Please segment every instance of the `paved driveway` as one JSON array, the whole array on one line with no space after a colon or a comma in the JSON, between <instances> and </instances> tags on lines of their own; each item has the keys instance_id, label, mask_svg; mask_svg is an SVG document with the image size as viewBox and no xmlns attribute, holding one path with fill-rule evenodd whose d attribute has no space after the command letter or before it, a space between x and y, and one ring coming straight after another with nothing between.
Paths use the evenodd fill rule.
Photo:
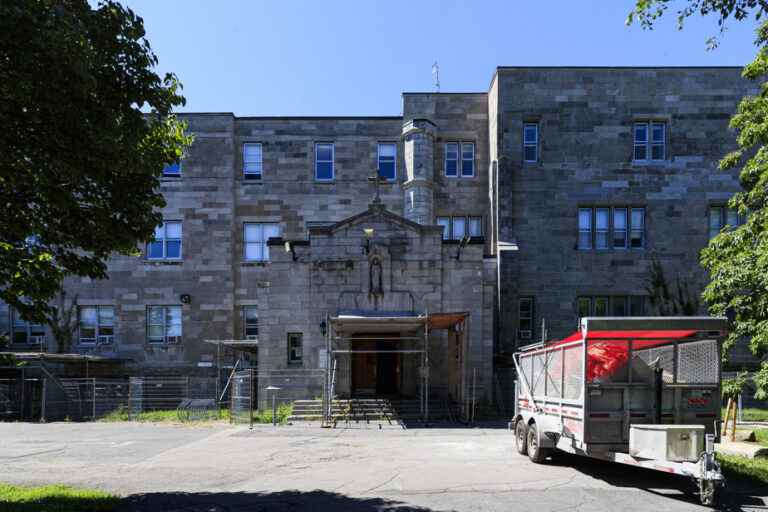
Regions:
<instances>
[{"instance_id":1,"label":"paved driveway","mask_svg":"<svg viewBox=\"0 0 768 512\"><path fill-rule=\"evenodd\" d=\"M545 465L534 465L514 451L512 436L504 429L417 429L405 430L325 429L296 426L279 428L261 427L251 430L223 425L204 427L137 424L4 424L0 424L0 481L23 484L61 483L100 488L128 496L124 510L234 512L313 510L318 511L430 511L597 510L629 512L701 510L687 480L642 470L565 456ZM724 498L729 510L764 510L768 489L749 489L734 484Z\"/></svg>"}]
</instances>

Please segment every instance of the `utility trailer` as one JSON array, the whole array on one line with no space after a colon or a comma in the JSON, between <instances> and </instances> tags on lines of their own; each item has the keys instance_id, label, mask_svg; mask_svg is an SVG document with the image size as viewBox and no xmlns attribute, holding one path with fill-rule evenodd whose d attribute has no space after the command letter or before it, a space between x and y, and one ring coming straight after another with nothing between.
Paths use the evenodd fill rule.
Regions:
<instances>
[{"instance_id":1,"label":"utility trailer","mask_svg":"<svg viewBox=\"0 0 768 512\"><path fill-rule=\"evenodd\" d=\"M512 422L518 451L539 464L554 450L690 477L698 484L701 503L708 505L714 503L717 488L723 483L723 477L714 455L721 409L720 388L720 347L727 330L727 321L723 318L698 317L587 317L580 320L578 331L561 341L544 342L523 347L514 356L518 377L516 384L515 414Z\"/></svg>"}]
</instances>

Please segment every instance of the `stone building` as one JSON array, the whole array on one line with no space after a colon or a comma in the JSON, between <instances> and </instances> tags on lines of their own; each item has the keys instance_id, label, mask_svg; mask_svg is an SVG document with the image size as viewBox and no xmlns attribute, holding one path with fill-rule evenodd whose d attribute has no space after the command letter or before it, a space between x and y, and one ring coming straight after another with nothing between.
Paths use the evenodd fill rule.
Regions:
<instances>
[{"instance_id":1,"label":"stone building","mask_svg":"<svg viewBox=\"0 0 768 512\"><path fill-rule=\"evenodd\" d=\"M181 114L196 138L180 166L168 166L161 184L167 203L155 242L142 249L141 257L115 256L109 263L109 280L68 279L67 300L75 300L80 318L74 352L126 359L125 374L199 374L219 365L219 346L204 340L236 340L249 349L242 364L258 365L258 371L339 368L338 393L418 394L427 347L431 395L461 399L461 381L473 372L480 395L489 398L494 388L494 364L503 366L516 346L540 339L542 324L551 338L572 332L579 315L643 315L652 313L646 290L651 262L658 259L668 276L684 278L697 293L706 281L697 258L712 232L740 220L723 206L739 186L736 174L716 172L717 161L735 144L728 122L740 99L754 90L736 68L576 68L498 67L485 93L403 93L402 117L236 117L229 113ZM0 332L9 324L15 349L55 346L47 330L13 318L7 307L0 314Z\"/></svg>"}]
</instances>

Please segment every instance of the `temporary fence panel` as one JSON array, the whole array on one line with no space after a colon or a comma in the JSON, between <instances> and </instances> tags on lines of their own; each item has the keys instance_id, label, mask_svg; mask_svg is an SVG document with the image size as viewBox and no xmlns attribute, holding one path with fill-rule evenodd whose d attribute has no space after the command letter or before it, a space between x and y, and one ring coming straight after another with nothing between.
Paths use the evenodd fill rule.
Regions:
<instances>
[{"instance_id":1,"label":"temporary fence panel","mask_svg":"<svg viewBox=\"0 0 768 512\"><path fill-rule=\"evenodd\" d=\"M182 411L179 419L184 419L184 411L191 409L205 409L216 408L217 401L216 392L216 377L131 377L129 388L129 417L133 417L144 412L170 410Z\"/></svg>"},{"instance_id":2,"label":"temporary fence panel","mask_svg":"<svg viewBox=\"0 0 768 512\"><path fill-rule=\"evenodd\" d=\"M128 407L128 379L76 378L68 378L58 379L49 377L45 379L43 410L44 421L56 421L69 420L74 421L95 420L115 411L124 410Z\"/></svg>"},{"instance_id":3,"label":"temporary fence panel","mask_svg":"<svg viewBox=\"0 0 768 512\"><path fill-rule=\"evenodd\" d=\"M230 422L235 423L247 423L252 425L255 406L255 372L252 368L235 372L230 382Z\"/></svg>"}]
</instances>

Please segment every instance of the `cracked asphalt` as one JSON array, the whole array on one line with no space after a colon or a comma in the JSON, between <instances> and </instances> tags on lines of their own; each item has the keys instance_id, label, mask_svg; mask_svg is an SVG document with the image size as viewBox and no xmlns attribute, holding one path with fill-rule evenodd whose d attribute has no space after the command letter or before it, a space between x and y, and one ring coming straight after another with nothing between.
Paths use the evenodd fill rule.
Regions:
<instances>
[{"instance_id":1,"label":"cracked asphalt","mask_svg":"<svg viewBox=\"0 0 768 512\"><path fill-rule=\"evenodd\" d=\"M316 426L258 427L253 430L221 424L197 427L130 423L34 424L0 423L0 481L17 484L59 483L104 489L126 497L121 510L178 512L329 511L500 511L523 510L550 511L678 511L701 510L692 485L684 478L570 456L560 456L541 466L516 453L511 433L503 429L377 429L322 429ZM730 481L720 508L726 510L766 510L768 489Z\"/></svg>"}]
</instances>

